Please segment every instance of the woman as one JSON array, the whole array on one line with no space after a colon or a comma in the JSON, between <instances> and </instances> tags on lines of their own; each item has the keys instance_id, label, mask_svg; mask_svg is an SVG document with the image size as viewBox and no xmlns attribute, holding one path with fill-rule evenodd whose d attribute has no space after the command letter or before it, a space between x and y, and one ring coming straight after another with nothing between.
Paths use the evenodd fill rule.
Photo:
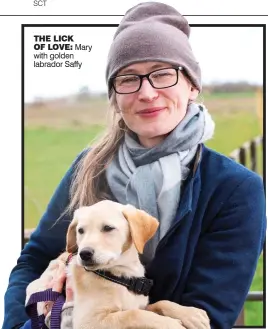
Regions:
<instances>
[{"instance_id":1,"label":"woman","mask_svg":"<svg viewBox=\"0 0 268 329\"><path fill-rule=\"evenodd\" d=\"M17 266L13 269L5 298L5 312L4 329L23 326L27 318L24 309L25 289L27 284L38 277L46 267L51 259L56 258L65 247L66 232L74 208L83 205L89 205L106 198L133 205L148 212L160 220L160 229L147 245L142 260L146 267L147 275L155 281L150 297L150 303L165 299L187 306L192 306L205 310L210 318L211 327L219 329L232 327L243 305L253 278L257 263L263 244L265 232L265 200L262 180L259 176L226 157L207 148L202 144L213 136L214 124L206 109L194 102L201 89L201 75L199 66L193 54L188 40L190 28L184 17L171 7L160 3L150 2L137 5L127 12L117 30L109 52L106 74L109 98L114 112L113 124L102 140L90 151L84 150L76 159L60 183L47 208L36 230L20 255Z\"/></svg>"}]
</instances>

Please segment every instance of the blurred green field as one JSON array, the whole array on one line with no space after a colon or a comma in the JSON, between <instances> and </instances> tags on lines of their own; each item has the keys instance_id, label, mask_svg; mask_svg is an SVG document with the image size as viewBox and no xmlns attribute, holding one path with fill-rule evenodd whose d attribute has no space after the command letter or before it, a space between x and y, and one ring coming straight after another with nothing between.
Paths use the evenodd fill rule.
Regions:
<instances>
[{"instance_id":1,"label":"blurred green field","mask_svg":"<svg viewBox=\"0 0 268 329\"><path fill-rule=\"evenodd\" d=\"M25 183L25 209L24 213L25 223L25 228L32 228L36 226L45 209L52 194L60 180L78 153L89 144L95 136L101 132L104 126L104 120L106 108L106 103L102 100L94 100L90 103L76 104L63 104L54 103L49 105L43 105L36 108L28 107L25 111L25 171L24 175ZM207 95L203 98L204 102L216 123L216 131L213 139L208 142L207 146L227 155L245 142L262 133L259 119L257 115L255 93L238 94ZM246 325L263 326L263 316L262 303L258 302L246 303ZM263 260L261 256L251 290L263 290ZM262 155L259 149L258 160L262 162Z\"/></svg>"}]
</instances>

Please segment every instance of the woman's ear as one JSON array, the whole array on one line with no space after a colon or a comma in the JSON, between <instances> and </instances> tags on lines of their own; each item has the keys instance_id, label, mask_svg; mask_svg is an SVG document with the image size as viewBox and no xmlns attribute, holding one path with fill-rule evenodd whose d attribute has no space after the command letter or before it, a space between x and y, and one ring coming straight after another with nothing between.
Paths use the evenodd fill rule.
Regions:
<instances>
[{"instance_id":1,"label":"woman's ear","mask_svg":"<svg viewBox=\"0 0 268 329\"><path fill-rule=\"evenodd\" d=\"M195 87L191 86L189 100L192 101L196 100L197 96L198 98L199 92Z\"/></svg>"}]
</instances>

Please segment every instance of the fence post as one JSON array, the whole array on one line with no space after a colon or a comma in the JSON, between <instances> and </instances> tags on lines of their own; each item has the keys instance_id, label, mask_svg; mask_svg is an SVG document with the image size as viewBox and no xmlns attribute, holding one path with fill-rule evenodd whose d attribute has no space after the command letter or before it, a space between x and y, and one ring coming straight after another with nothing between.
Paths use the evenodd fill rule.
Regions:
<instances>
[{"instance_id":1,"label":"fence post","mask_svg":"<svg viewBox=\"0 0 268 329\"><path fill-rule=\"evenodd\" d=\"M243 165L245 166L246 164L246 151L245 147L241 146L243 147L240 147L239 158L239 162Z\"/></svg>"},{"instance_id":2,"label":"fence post","mask_svg":"<svg viewBox=\"0 0 268 329\"><path fill-rule=\"evenodd\" d=\"M250 167L252 171L256 172L257 168L257 149L255 140L252 140L250 143Z\"/></svg>"},{"instance_id":3,"label":"fence post","mask_svg":"<svg viewBox=\"0 0 268 329\"><path fill-rule=\"evenodd\" d=\"M230 153L229 157L235 161L236 161L245 166L250 168L253 172L258 172L258 146L260 146L262 151L262 155L264 152L264 145L263 136L261 135L256 137L251 140L246 142L241 146ZM247 157L248 159L247 153L249 156L250 163L247 166Z\"/></svg>"}]
</instances>

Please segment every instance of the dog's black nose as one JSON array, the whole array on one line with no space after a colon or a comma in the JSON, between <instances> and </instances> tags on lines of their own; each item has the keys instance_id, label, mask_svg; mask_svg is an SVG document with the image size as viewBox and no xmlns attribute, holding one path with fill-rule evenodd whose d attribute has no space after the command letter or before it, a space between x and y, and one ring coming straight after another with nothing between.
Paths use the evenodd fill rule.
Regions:
<instances>
[{"instance_id":1,"label":"dog's black nose","mask_svg":"<svg viewBox=\"0 0 268 329\"><path fill-rule=\"evenodd\" d=\"M94 251L93 249L88 247L89 248L85 248L81 250L79 254L81 259L84 261L91 261L92 259L93 253L94 255Z\"/></svg>"}]
</instances>

